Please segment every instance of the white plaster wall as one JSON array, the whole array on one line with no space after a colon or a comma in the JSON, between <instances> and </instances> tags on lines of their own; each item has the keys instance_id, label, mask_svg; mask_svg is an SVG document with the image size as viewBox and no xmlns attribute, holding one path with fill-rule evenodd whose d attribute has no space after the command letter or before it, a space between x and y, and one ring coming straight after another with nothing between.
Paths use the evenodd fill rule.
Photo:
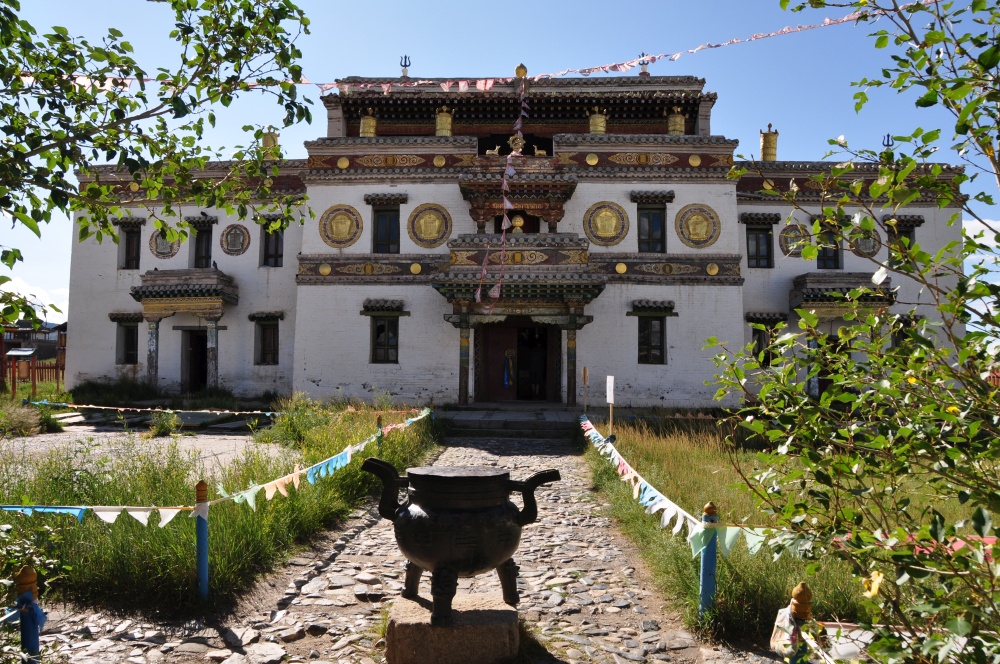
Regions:
<instances>
[{"instance_id":1,"label":"white plaster wall","mask_svg":"<svg viewBox=\"0 0 1000 664\"><path fill-rule=\"evenodd\" d=\"M740 254L737 226L735 181L715 183L692 183L681 180L676 181L666 180L661 182L644 181L634 182L580 183L571 199L565 204L565 216L559 223L559 232L576 233L585 238L583 218L590 206L605 201L617 203L627 212L629 220L628 234L619 244L609 247L591 245L590 254L638 252L637 204L630 201L630 192L634 190L673 190L675 195L674 202L666 204L666 249L668 254ZM700 249L691 248L684 244L675 231L675 222L678 212L687 205L696 203L710 206L718 215L721 225L720 237L713 245Z\"/></svg>"},{"instance_id":2,"label":"white plaster wall","mask_svg":"<svg viewBox=\"0 0 1000 664\"><path fill-rule=\"evenodd\" d=\"M310 393L314 398L355 399L370 400L387 395L394 401L413 405L426 404L432 397L437 404L458 401L459 330L442 318L452 310L444 298L428 286L383 285L373 286L323 285L303 285L298 288L297 306L301 314L295 329L294 390ZM367 298L402 300L410 315L399 317L398 364L370 363L370 317L360 314Z\"/></svg>"},{"instance_id":3,"label":"white plaster wall","mask_svg":"<svg viewBox=\"0 0 1000 664\"><path fill-rule=\"evenodd\" d=\"M739 252L742 256L741 271L745 278L743 299L745 312L782 312L791 314L789 319L793 324L797 317L789 309L789 294L795 277L808 272L865 272L873 274L880 265L887 264L889 255L884 231L878 230L882 244L880 251L872 258L864 258L856 255L845 245L842 249L843 270L818 270L816 261L785 255L781 252L778 237L789 214L789 207L779 205L742 205L738 212L761 212L782 214L782 221L774 225L774 268L747 268L746 247L746 224L738 224ZM921 214L924 218L924 224L916 228L915 239L922 249L932 254L951 241L960 240L962 230L958 224L949 227L947 223L954 210L925 207L913 207L905 209L905 214ZM898 288L898 303L891 310L902 313L911 310L911 303L917 303L918 313L935 320L940 318L933 306L931 299L911 277L890 271L892 288ZM795 222L811 227L809 215L801 211L794 211L792 215ZM744 344L751 341L751 327L745 323ZM848 214L853 214L856 210L847 209Z\"/></svg>"},{"instance_id":4,"label":"white plaster wall","mask_svg":"<svg viewBox=\"0 0 1000 664\"><path fill-rule=\"evenodd\" d=\"M252 395L268 390L288 392L291 388L295 311L295 275L303 228L294 223L285 231L283 268L260 267L261 228L250 221L241 221L218 211L205 210L220 220L213 227L212 257L221 271L233 277L239 289L239 304L225 306L219 333L219 384L237 394ZM106 239L101 245L91 238L72 247L67 349L67 388L87 379L123 375L146 379L147 324L139 323L139 364L128 366L115 364L117 325L107 317L110 312L142 312L142 306L131 297L129 288L140 285L142 273L154 269L186 269L190 265L193 242L185 241L176 255L164 260L149 251L149 239L156 231L151 221L143 227L139 270L118 270L118 246ZM204 326L206 321L179 313L160 322L158 382L161 388L174 392L180 388L182 360L182 332L174 326ZM279 364L274 366L253 365L255 324L246 317L258 311L284 311L285 319L279 322ZM247 252L231 257L222 250L220 242L224 229L232 223L241 223L249 230L251 239ZM200 210L183 210L184 215L196 215Z\"/></svg>"},{"instance_id":5,"label":"white plaster wall","mask_svg":"<svg viewBox=\"0 0 1000 664\"><path fill-rule=\"evenodd\" d=\"M740 341L743 334L741 289L737 286L699 286L685 285L663 286L617 284L611 285L587 307L587 313L594 315L594 321L577 333L577 363L579 372L585 365L590 370L590 404L604 403L606 375L614 375L616 391L615 404L623 406L712 407L723 405L713 400L716 388L705 384L715 375L714 350L702 348L707 337L715 336L722 341ZM626 315L636 299L673 300L678 316L666 318L667 363L663 365L638 364L638 318ZM578 379L578 402L583 404L583 385Z\"/></svg>"},{"instance_id":6,"label":"white plaster wall","mask_svg":"<svg viewBox=\"0 0 1000 664\"><path fill-rule=\"evenodd\" d=\"M372 207L364 201L364 195L380 193L408 194L408 202L400 205L400 253L444 253L448 251L445 244L433 249L422 248L413 242L407 231L409 217L415 208L425 203L435 203L446 208L452 219L451 240L460 234L476 233L476 225L469 213L469 203L463 200L457 183L404 183L399 181L389 184L361 184L339 185L311 184L309 188L310 205L316 214L316 219L307 221L303 238L302 253L339 255L366 254L372 251L372 238L373 216ZM335 205L350 205L357 211L362 219L362 232L360 238L352 245L344 249L332 248L323 241L319 233L319 223L324 211Z\"/></svg>"}]
</instances>

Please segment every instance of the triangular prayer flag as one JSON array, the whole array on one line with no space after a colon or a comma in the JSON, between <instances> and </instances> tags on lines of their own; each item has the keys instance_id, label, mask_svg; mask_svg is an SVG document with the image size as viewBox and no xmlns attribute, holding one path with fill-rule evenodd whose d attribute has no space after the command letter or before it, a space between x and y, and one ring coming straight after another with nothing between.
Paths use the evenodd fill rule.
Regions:
<instances>
[{"instance_id":1,"label":"triangular prayer flag","mask_svg":"<svg viewBox=\"0 0 1000 664\"><path fill-rule=\"evenodd\" d=\"M99 518L107 523L114 524L123 508L119 506L93 506L91 509Z\"/></svg>"},{"instance_id":2,"label":"triangular prayer flag","mask_svg":"<svg viewBox=\"0 0 1000 664\"><path fill-rule=\"evenodd\" d=\"M209 507L209 503L196 503L194 509L189 516L189 518L193 518L197 517L201 518L206 521L208 521Z\"/></svg>"},{"instance_id":3,"label":"triangular prayer flag","mask_svg":"<svg viewBox=\"0 0 1000 664\"><path fill-rule=\"evenodd\" d=\"M677 509L671 502L665 501L667 504L663 506L663 513L661 517L661 528L666 529L677 514Z\"/></svg>"},{"instance_id":4,"label":"triangular prayer flag","mask_svg":"<svg viewBox=\"0 0 1000 664\"><path fill-rule=\"evenodd\" d=\"M677 519L674 527L672 531L675 536L681 531L683 527L688 521L678 506L677 511Z\"/></svg>"},{"instance_id":5,"label":"triangular prayer flag","mask_svg":"<svg viewBox=\"0 0 1000 664\"><path fill-rule=\"evenodd\" d=\"M742 532L742 528L738 527L728 526L717 528L719 538L719 546L723 557L728 557L738 539Z\"/></svg>"},{"instance_id":6,"label":"triangular prayer flag","mask_svg":"<svg viewBox=\"0 0 1000 664\"><path fill-rule=\"evenodd\" d=\"M277 481L273 481L264 485L265 492L265 496L266 500L270 501L273 497L277 491Z\"/></svg>"},{"instance_id":7,"label":"triangular prayer flag","mask_svg":"<svg viewBox=\"0 0 1000 664\"><path fill-rule=\"evenodd\" d=\"M300 476L302 472L301 466L298 464L296 464L294 472L292 475L292 481L295 488L298 489L300 482Z\"/></svg>"},{"instance_id":8,"label":"triangular prayer flag","mask_svg":"<svg viewBox=\"0 0 1000 664\"><path fill-rule=\"evenodd\" d=\"M161 508L159 511L160 520L159 523L159 527L164 527L182 510L176 509L170 509Z\"/></svg>"},{"instance_id":9,"label":"triangular prayer flag","mask_svg":"<svg viewBox=\"0 0 1000 664\"><path fill-rule=\"evenodd\" d=\"M124 509L128 514L134 518L144 526L148 525L148 521L152 508L138 508L128 507Z\"/></svg>"},{"instance_id":10,"label":"triangular prayer flag","mask_svg":"<svg viewBox=\"0 0 1000 664\"><path fill-rule=\"evenodd\" d=\"M697 557L704 550L714 533L714 529L707 529L699 525L692 529L688 537L692 552L692 558Z\"/></svg>"}]
</instances>

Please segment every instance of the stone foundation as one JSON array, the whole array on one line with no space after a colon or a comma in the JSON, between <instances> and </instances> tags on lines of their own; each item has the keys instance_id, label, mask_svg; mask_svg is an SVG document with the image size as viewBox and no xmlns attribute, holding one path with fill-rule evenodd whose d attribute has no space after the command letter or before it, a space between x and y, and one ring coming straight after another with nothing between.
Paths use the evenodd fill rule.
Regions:
<instances>
[{"instance_id":1,"label":"stone foundation","mask_svg":"<svg viewBox=\"0 0 1000 664\"><path fill-rule=\"evenodd\" d=\"M386 636L386 659L389 664L499 664L512 661L516 657L519 646L518 614L516 610L504 603L500 594L487 593L459 594L453 600L453 624L449 626L431 626L430 600L422 598L415 600L397 599L390 610Z\"/></svg>"}]
</instances>

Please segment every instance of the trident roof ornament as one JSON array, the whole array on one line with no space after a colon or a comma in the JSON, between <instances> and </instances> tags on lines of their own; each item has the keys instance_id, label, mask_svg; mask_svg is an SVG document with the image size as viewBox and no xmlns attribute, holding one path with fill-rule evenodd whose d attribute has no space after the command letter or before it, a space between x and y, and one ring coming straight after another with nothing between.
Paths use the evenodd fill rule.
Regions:
<instances>
[{"instance_id":1,"label":"trident roof ornament","mask_svg":"<svg viewBox=\"0 0 1000 664\"><path fill-rule=\"evenodd\" d=\"M409 56L404 54L400 60L400 65L402 69L402 77L407 79L408 75L408 68L411 64Z\"/></svg>"}]
</instances>

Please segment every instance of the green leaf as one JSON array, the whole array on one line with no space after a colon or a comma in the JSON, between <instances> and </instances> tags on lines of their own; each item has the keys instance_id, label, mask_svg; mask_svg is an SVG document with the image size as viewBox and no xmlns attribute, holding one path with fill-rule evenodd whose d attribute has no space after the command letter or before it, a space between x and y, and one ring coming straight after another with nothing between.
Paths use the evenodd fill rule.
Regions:
<instances>
[{"instance_id":1,"label":"green leaf","mask_svg":"<svg viewBox=\"0 0 1000 664\"><path fill-rule=\"evenodd\" d=\"M988 537L993 535L993 531L991 517L989 513L981 507L978 507L974 513L972 518L973 528L978 535L982 537Z\"/></svg>"},{"instance_id":2,"label":"green leaf","mask_svg":"<svg viewBox=\"0 0 1000 664\"><path fill-rule=\"evenodd\" d=\"M963 618L954 618L946 622L946 626L948 630L960 637L966 637L972 630L972 626L968 621Z\"/></svg>"}]
</instances>

